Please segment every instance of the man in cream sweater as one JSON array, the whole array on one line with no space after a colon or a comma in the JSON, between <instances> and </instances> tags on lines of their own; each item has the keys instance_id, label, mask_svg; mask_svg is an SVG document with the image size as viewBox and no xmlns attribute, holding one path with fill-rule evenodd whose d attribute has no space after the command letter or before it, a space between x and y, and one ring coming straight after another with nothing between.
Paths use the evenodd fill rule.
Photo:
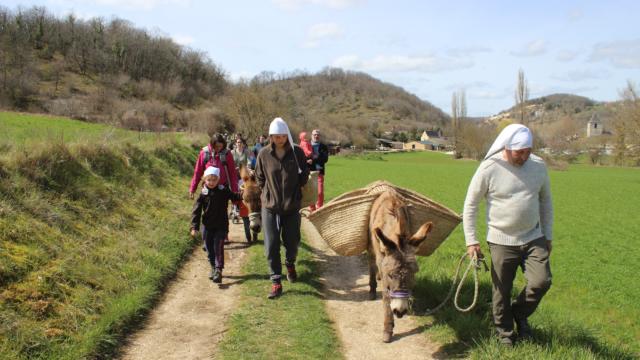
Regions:
<instances>
[{"instance_id":1,"label":"man in cream sweater","mask_svg":"<svg viewBox=\"0 0 640 360\"><path fill-rule=\"evenodd\" d=\"M492 305L494 323L501 343L510 347L515 340L514 321L519 339L525 340L531 337L531 332L527 319L533 313L552 283L549 259L551 248L553 213L549 179L545 163L540 157L531 154L532 134L528 128L519 124L513 124L506 127L499 135L471 180L464 205L463 224L468 254L482 256L479 241L476 236L476 220L480 202L486 200L487 239L492 260ZM522 267L527 283L525 287L512 303L511 292L518 267Z\"/></svg>"}]
</instances>

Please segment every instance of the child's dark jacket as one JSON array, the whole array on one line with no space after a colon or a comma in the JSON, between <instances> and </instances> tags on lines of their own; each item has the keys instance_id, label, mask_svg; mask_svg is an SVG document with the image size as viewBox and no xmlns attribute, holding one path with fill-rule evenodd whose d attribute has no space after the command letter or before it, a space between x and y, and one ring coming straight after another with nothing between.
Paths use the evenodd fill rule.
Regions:
<instances>
[{"instance_id":1,"label":"child's dark jacket","mask_svg":"<svg viewBox=\"0 0 640 360\"><path fill-rule=\"evenodd\" d=\"M199 195L194 204L192 212L191 228L199 230L201 220L206 229L223 229L228 231L229 225L229 221L227 212L229 200L237 201L242 200L241 194L232 192L226 187L221 189L218 185L214 189L210 189L205 186Z\"/></svg>"}]
</instances>

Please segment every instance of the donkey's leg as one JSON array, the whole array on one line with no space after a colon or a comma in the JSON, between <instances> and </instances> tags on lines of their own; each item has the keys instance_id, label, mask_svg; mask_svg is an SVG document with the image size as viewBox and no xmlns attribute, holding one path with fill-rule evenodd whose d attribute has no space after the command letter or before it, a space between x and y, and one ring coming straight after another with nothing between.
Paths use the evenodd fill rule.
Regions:
<instances>
[{"instance_id":1,"label":"donkey's leg","mask_svg":"<svg viewBox=\"0 0 640 360\"><path fill-rule=\"evenodd\" d=\"M368 251L369 278L369 284L370 288L369 293L369 300L375 300L377 296L376 294L377 288L377 273L378 271L375 256L372 251Z\"/></svg>"},{"instance_id":2,"label":"donkey's leg","mask_svg":"<svg viewBox=\"0 0 640 360\"><path fill-rule=\"evenodd\" d=\"M383 342L387 343L391 342L393 332L394 324L394 317L390 305L390 297L385 292L383 295L383 299L382 304L383 302L384 319Z\"/></svg>"}]
</instances>

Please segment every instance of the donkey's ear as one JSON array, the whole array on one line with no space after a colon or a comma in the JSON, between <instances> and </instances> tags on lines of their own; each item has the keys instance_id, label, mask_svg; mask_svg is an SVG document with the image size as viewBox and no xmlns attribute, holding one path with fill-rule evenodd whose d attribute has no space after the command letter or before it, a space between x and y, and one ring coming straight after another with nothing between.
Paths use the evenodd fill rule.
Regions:
<instances>
[{"instance_id":1,"label":"donkey's ear","mask_svg":"<svg viewBox=\"0 0 640 360\"><path fill-rule=\"evenodd\" d=\"M418 247L426 238L428 234L432 229L433 225L432 222L428 222L423 224L409 240L409 244L413 246Z\"/></svg>"},{"instance_id":2,"label":"donkey's ear","mask_svg":"<svg viewBox=\"0 0 640 360\"><path fill-rule=\"evenodd\" d=\"M376 236L381 242L384 247L389 250L393 250L397 249L397 248L396 244L385 236L382 230L378 227L374 228L374 232Z\"/></svg>"}]
</instances>

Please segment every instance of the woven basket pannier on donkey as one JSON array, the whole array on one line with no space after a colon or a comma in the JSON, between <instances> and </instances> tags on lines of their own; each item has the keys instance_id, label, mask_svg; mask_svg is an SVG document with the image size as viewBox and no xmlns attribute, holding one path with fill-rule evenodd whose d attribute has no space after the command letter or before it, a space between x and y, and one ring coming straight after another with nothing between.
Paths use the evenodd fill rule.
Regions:
<instances>
[{"instance_id":1,"label":"woven basket pannier on donkey","mask_svg":"<svg viewBox=\"0 0 640 360\"><path fill-rule=\"evenodd\" d=\"M316 203L318 196L318 179L319 171L311 171L309 175L308 181L302 189L302 193L301 206L305 207Z\"/></svg>"},{"instance_id":2,"label":"woven basket pannier on donkey","mask_svg":"<svg viewBox=\"0 0 640 360\"><path fill-rule=\"evenodd\" d=\"M368 185L364 188L345 193L335 198L307 217L331 248L338 254L346 256L358 255L366 250L368 233L369 219L372 204L379 195L391 188L397 191L409 205L410 225L410 233L415 233L423 223L430 221L434 224L427 238L418 249L416 254L422 256L429 256L435 251L461 221L461 216L448 208L420 194L410 190L398 187L385 181L378 181Z\"/></svg>"}]
</instances>

